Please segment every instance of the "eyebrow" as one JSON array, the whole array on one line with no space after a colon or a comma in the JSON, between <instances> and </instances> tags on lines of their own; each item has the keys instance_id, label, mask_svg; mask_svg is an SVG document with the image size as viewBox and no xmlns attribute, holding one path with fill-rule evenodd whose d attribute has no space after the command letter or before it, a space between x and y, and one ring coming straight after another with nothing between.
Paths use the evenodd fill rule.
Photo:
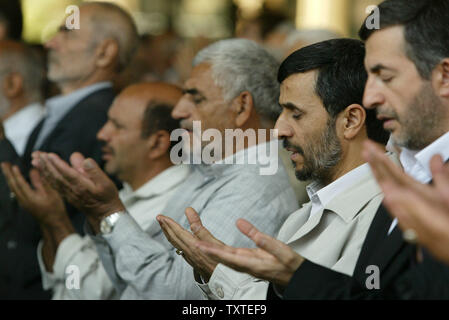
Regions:
<instances>
[{"instance_id":1,"label":"eyebrow","mask_svg":"<svg viewBox=\"0 0 449 320\"><path fill-rule=\"evenodd\" d=\"M393 71L397 71L393 68L387 67L381 64L379 64L375 65L376 66L370 68L370 72L373 73L378 73L383 70Z\"/></svg>"},{"instance_id":2,"label":"eyebrow","mask_svg":"<svg viewBox=\"0 0 449 320\"><path fill-rule=\"evenodd\" d=\"M301 111L301 109L299 107L294 104L290 102L286 102L288 103L279 104L280 106L280 107L290 110L295 111L293 110L297 110Z\"/></svg>"},{"instance_id":3,"label":"eyebrow","mask_svg":"<svg viewBox=\"0 0 449 320\"><path fill-rule=\"evenodd\" d=\"M113 118L109 117L108 120L112 122L116 127L123 127L123 126L120 122Z\"/></svg>"},{"instance_id":4,"label":"eyebrow","mask_svg":"<svg viewBox=\"0 0 449 320\"><path fill-rule=\"evenodd\" d=\"M197 89L193 88L189 89L183 89L182 92L184 94L197 95L201 95L201 94Z\"/></svg>"}]
</instances>

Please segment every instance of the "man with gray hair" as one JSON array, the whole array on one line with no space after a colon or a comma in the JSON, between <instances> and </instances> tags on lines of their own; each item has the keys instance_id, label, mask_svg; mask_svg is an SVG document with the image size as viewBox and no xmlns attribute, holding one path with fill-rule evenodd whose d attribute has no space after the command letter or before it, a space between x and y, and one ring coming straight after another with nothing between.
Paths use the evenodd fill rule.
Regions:
<instances>
[{"instance_id":1,"label":"man with gray hair","mask_svg":"<svg viewBox=\"0 0 449 320\"><path fill-rule=\"evenodd\" d=\"M41 119L45 110L41 104L43 83L44 79L44 64L34 52L27 46L18 42L8 41L0 41L0 119L3 123L5 134L12 144L19 155L23 154L29 136L31 132Z\"/></svg>"},{"instance_id":2,"label":"man with gray hair","mask_svg":"<svg viewBox=\"0 0 449 320\"><path fill-rule=\"evenodd\" d=\"M38 150L57 154L68 161L71 154L77 151L98 161L103 166L101 155L102 144L96 138L97 133L107 120L107 112L115 96L112 83L120 71L129 63L138 42L137 30L133 20L128 13L116 5L103 2L88 2L79 7L80 29L69 29L65 18L57 33L45 45L48 50L48 67L47 78L58 86L62 94L45 101L46 115L29 136L23 156L19 157L8 140L0 138L0 162L5 161L20 164L25 176L29 177L31 166L31 153ZM49 298L50 294L43 292L36 253L38 243L43 234L58 235L53 237L47 236L54 241L45 241L43 250L49 253L48 260L53 260L55 251L62 239L61 234L62 224L50 230L34 221L26 210L17 205L15 194L11 192L11 205L2 199L1 207L12 208L13 212L2 211L0 217L0 256L6 261L0 265L0 298L9 299L38 299ZM70 219L77 232L83 234L84 216L72 206L66 206Z\"/></svg>"},{"instance_id":3,"label":"man with gray hair","mask_svg":"<svg viewBox=\"0 0 449 320\"><path fill-rule=\"evenodd\" d=\"M226 151L226 143L219 140L213 143L222 145L221 151L214 154L215 162L209 165L204 161L191 167L192 173L181 185L162 212L171 217L185 227L189 226L193 210L198 212L205 226L223 242L232 245L252 246L249 240L237 232L233 225L241 215L270 234L276 234L289 213L295 211L298 205L284 168L278 159L277 140L266 141L269 132L281 110L278 106L279 88L276 78L278 64L266 51L252 41L240 39L231 39L217 42L199 52L194 61L194 68L184 87L184 94L172 112L173 118L181 120L181 125L189 134L188 145L200 144L203 155L208 149L204 143L195 141L195 121L199 122L203 130L212 129L224 136L232 131L231 138L245 142L232 148L229 155ZM94 240L103 264L123 299L202 299L201 291L195 285L193 269L185 262L180 251L172 247L160 229L151 237L140 228L119 199L113 184L92 159L73 158L72 167L54 155L39 154L33 163L68 200L87 215L88 231ZM261 175L261 163L252 164L251 159L260 158L260 149L270 149L269 161L275 161L278 167L272 175ZM260 130L257 139L244 138L249 130ZM202 276L202 270L195 270L197 276ZM164 217L158 216L159 223L163 223ZM92 188L92 183L99 188Z\"/></svg>"}]
</instances>

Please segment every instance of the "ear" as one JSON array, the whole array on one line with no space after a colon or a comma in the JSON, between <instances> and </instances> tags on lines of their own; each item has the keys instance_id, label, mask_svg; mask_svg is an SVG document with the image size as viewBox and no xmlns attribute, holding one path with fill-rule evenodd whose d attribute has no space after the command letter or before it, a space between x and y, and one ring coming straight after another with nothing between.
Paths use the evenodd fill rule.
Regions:
<instances>
[{"instance_id":1,"label":"ear","mask_svg":"<svg viewBox=\"0 0 449 320\"><path fill-rule=\"evenodd\" d=\"M97 47L96 52L97 59L96 61L96 65L100 68L106 68L119 59L119 46L116 40L110 39L106 39Z\"/></svg>"},{"instance_id":2,"label":"ear","mask_svg":"<svg viewBox=\"0 0 449 320\"><path fill-rule=\"evenodd\" d=\"M360 105L356 104L352 104L345 109L338 117L337 121L338 125L337 125L340 129L343 137L347 140L351 140L355 138L365 126L366 112L364 108Z\"/></svg>"},{"instance_id":3,"label":"ear","mask_svg":"<svg viewBox=\"0 0 449 320\"><path fill-rule=\"evenodd\" d=\"M436 91L438 95L445 98L449 98L449 58L446 58L437 66L433 72L432 79L432 84Z\"/></svg>"},{"instance_id":4,"label":"ear","mask_svg":"<svg viewBox=\"0 0 449 320\"><path fill-rule=\"evenodd\" d=\"M254 104L252 96L250 92L246 91L243 91L238 97L234 99L233 104L233 109L236 115L235 121L236 127L240 128L244 126L244 124L248 121L251 116L251 114L254 110Z\"/></svg>"},{"instance_id":5,"label":"ear","mask_svg":"<svg viewBox=\"0 0 449 320\"><path fill-rule=\"evenodd\" d=\"M3 91L6 98L12 99L17 97L21 95L23 92L23 79L21 75L13 72L6 76L3 83Z\"/></svg>"},{"instance_id":6,"label":"ear","mask_svg":"<svg viewBox=\"0 0 449 320\"><path fill-rule=\"evenodd\" d=\"M149 137L147 142L148 148L148 157L153 160L169 154L169 150L171 142L170 139L170 135L168 131L162 130L160 130L155 133L154 133Z\"/></svg>"}]
</instances>

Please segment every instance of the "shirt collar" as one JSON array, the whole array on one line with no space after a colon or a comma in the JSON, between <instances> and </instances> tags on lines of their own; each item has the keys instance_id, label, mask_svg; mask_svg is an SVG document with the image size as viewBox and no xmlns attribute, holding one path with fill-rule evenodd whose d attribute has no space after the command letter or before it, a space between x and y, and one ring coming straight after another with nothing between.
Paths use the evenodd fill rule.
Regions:
<instances>
[{"instance_id":1,"label":"shirt collar","mask_svg":"<svg viewBox=\"0 0 449 320\"><path fill-rule=\"evenodd\" d=\"M47 112L47 116L49 115L56 116L67 113L69 110L83 99L88 96L94 92L104 88L112 87L112 83L107 81L103 82L100 82L74 91L69 94L65 95L59 95L51 98L46 101Z\"/></svg>"},{"instance_id":2,"label":"shirt collar","mask_svg":"<svg viewBox=\"0 0 449 320\"><path fill-rule=\"evenodd\" d=\"M239 166L244 165L254 165L263 166L275 160L274 157L278 157L279 152L270 152L275 148L279 151L279 140L273 139L271 141L251 146L223 159L218 161L211 165L201 164L193 166L204 175L212 177L217 177L239 170Z\"/></svg>"},{"instance_id":3,"label":"shirt collar","mask_svg":"<svg viewBox=\"0 0 449 320\"><path fill-rule=\"evenodd\" d=\"M137 190L133 191L129 184L125 183L123 185L123 189L119 192L123 202L131 198L136 198L143 199L148 198L166 193L170 190L176 187L186 179L191 172L189 166L180 164L173 166L165 170L159 174L155 177L151 179Z\"/></svg>"},{"instance_id":4,"label":"shirt collar","mask_svg":"<svg viewBox=\"0 0 449 320\"><path fill-rule=\"evenodd\" d=\"M338 214L345 222L349 223L365 204L370 199L375 195L382 193L374 179L369 165L366 163L347 173L330 184L321 188L317 182L313 182L307 187L307 191L312 202L317 200L323 209L327 209Z\"/></svg>"},{"instance_id":5,"label":"shirt collar","mask_svg":"<svg viewBox=\"0 0 449 320\"><path fill-rule=\"evenodd\" d=\"M28 119L28 117L36 117L40 118L44 113L44 107L39 103L33 103L23 108L4 121L4 127L10 126L13 130L16 125L21 124L22 119Z\"/></svg>"},{"instance_id":6,"label":"shirt collar","mask_svg":"<svg viewBox=\"0 0 449 320\"><path fill-rule=\"evenodd\" d=\"M400 156L400 160L402 165L407 173L414 178L422 183L428 183L432 180L432 176L430 168L430 161L433 156L438 154L442 156L444 162L449 159L449 132L440 137L427 147L420 151L415 151L403 148Z\"/></svg>"}]
</instances>

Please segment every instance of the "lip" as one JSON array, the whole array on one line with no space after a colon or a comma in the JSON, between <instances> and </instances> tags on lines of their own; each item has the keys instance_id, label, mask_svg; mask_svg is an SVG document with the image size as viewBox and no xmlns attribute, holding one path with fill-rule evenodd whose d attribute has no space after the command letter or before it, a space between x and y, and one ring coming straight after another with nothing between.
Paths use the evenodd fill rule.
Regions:
<instances>
[{"instance_id":1,"label":"lip","mask_svg":"<svg viewBox=\"0 0 449 320\"><path fill-rule=\"evenodd\" d=\"M301 155L297 152L293 152L290 156L290 159L293 161L298 160L298 159L300 156Z\"/></svg>"}]
</instances>

